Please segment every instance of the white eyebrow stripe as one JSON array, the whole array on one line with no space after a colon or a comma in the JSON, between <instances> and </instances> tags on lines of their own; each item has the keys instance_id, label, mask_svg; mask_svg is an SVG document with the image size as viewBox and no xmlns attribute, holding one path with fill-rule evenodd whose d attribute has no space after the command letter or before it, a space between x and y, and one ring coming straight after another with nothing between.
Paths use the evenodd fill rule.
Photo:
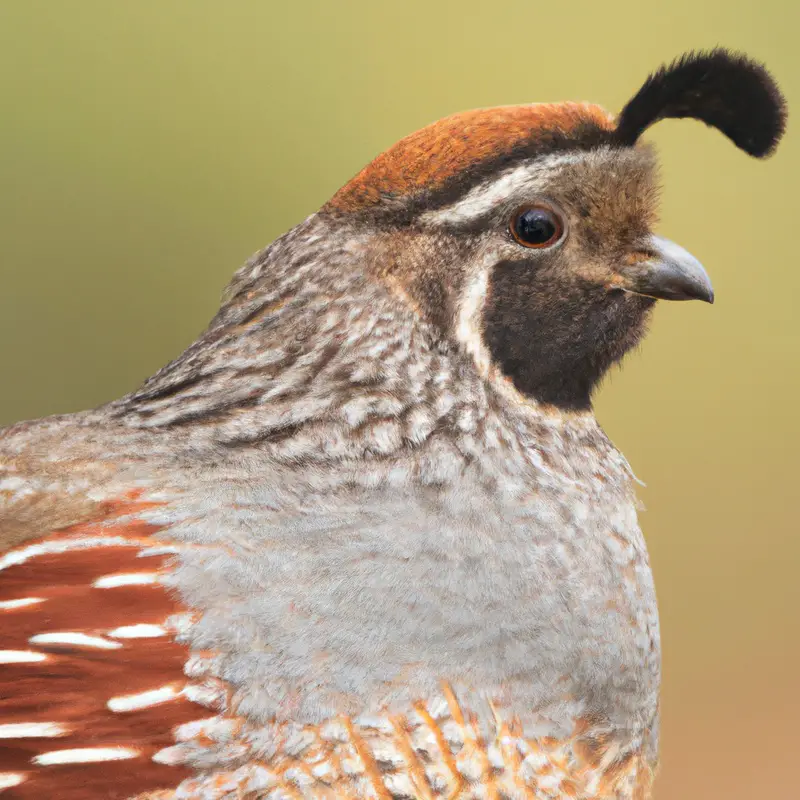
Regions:
<instances>
[{"instance_id":1,"label":"white eyebrow stripe","mask_svg":"<svg viewBox=\"0 0 800 800\"><path fill-rule=\"evenodd\" d=\"M485 181L468 192L466 196L451 205L424 213L420 216L421 221L431 224L462 224L481 217L506 201L509 197L519 193L523 188L532 195L543 192L554 176L554 170L586 160L593 154L584 152L557 153L527 161L490 180Z\"/></svg>"},{"instance_id":2,"label":"white eyebrow stripe","mask_svg":"<svg viewBox=\"0 0 800 800\"><path fill-rule=\"evenodd\" d=\"M488 378L491 362L491 358L482 337L480 327L484 303L488 289L489 267L484 264L468 285L462 297L457 320L456 337L464 346L466 350L472 357L478 370L482 377Z\"/></svg>"},{"instance_id":3,"label":"white eyebrow stripe","mask_svg":"<svg viewBox=\"0 0 800 800\"><path fill-rule=\"evenodd\" d=\"M95 748L81 748L44 752L32 758L33 763L44 766L59 764L80 763L88 763L136 758L140 755L139 751L132 748L118 747L99 747Z\"/></svg>"},{"instance_id":4,"label":"white eyebrow stripe","mask_svg":"<svg viewBox=\"0 0 800 800\"><path fill-rule=\"evenodd\" d=\"M124 646L120 643L111 641L102 637L96 636L92 636L79 632L55 632L34 635L29 639L29 643L42 645L46 644L61 645L72 645L102 649L118 649Z\"/></svg>"},{"instance_id":5,"label":"white eyebrow stripe","mask_svg":"<svg viewBox=\"0 0 800 800\"><path fill-rule=\"evenodd\" d=\"M29 722L25 723L16 723L0 724L0 739L37 738L46 738L62 736L70 732L69 728L61 724L50 722L40 723Z\"/></svg>"}]
</instances>

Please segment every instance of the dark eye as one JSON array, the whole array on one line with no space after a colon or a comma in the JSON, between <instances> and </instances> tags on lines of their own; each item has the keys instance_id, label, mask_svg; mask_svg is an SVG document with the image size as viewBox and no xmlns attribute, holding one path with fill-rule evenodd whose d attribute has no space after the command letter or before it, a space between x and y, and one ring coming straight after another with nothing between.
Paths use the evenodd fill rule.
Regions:
<instances>
[{"instance_id":1,"label":"dark eye","mask_svg":"<svg viewBox=\"0 0 800 800\"><path fill-rule=\"evenodd\" d=\"M560 217L553 211L547 208L539 206L525 207L516 212L511 222L511 231L516 241L524 246L534 248L543 248L551 246L560 241L564 232L564 225Z\"/></svg>"}]
</instances>

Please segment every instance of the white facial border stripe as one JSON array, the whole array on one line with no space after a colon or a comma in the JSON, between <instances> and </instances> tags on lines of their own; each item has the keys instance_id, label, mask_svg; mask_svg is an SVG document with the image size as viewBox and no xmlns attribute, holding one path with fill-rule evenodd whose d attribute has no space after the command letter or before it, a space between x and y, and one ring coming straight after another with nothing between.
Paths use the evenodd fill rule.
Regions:
<instances>
[{"instance_id":1,"label":"white facial border stripe","mask_svg":"<svg viewBox=\"0 0 800 800\"><path fill-rule=\"evenodd\" d=\"M490 264L481 264L479 271L471 280L462 296L457 320L456 337L464 347L466 351L472 358L481 376L485 379L489 377L491 358L482 336L482 321L483 309L488 290Z\"/></svg>"},{"instance_id":2,"label":"white facial border stripe","mask_svg":"<svg viewBox=\"0 0 800 800\"><path fill-rule=\"evenodd\" d=\"M489 279L494 259L489 255L483 261L461 296L456 329L456 338L463 346L468 355L472 358L479 375L488 382L505 398L517 404L530 405L533 401L524 397L502 373L495 367L483 337L483 320L484 306L488 295Z\"/></svg>"}]
</instances>

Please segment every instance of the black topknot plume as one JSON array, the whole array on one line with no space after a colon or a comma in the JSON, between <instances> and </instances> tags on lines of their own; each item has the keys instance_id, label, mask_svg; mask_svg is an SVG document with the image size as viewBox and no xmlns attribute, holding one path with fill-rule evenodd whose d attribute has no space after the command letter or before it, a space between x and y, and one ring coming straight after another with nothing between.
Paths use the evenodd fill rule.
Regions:
<instances>
[{"instance_id":1,"label":"black topknot plume","mask_svg":"<svg viewBox=\"0 0 800 800\"><path fill-rule=\"evenodd\" d=\"M720 48L708 52L688 53L668 66L664 66L650 76L638 92L627 104L619 116L615 137L624 145L633 145L643 131L657 121L667 118L696 118L721 131L739 147L752 156L765 157L774 151L784 131L787 113L785 101L775 81L763 66L740 54Z\"/></svg>"}]
</instances>

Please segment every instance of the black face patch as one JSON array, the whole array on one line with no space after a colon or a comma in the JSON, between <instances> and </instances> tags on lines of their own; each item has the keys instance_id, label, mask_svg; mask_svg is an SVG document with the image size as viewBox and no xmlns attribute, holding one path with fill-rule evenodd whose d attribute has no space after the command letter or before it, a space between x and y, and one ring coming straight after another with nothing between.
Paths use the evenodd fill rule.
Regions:
<instances>
[{"instance_id":1,"label":"black face patch","mask_svg":"<svg viewBox=\"0 0 800 800\"><path fill-rule=\"evenodd\" d=\"M513 254L505 241L498 249L483 316L483 337L494 361L522 392L544 402L571 409L589 408L592 390L608 368L640 341L653 300L609 287L620 286L619 269L646 254L647 239L655 223L656 193L650 149L637 143L643 131L662 118L693 117L721 130L741 149L760 158L773 152L786 126L786 104L775 82L762 66L741 55L721 50L688 55L652 74L621 112L617 125L597 116L564 130L559 126L538 128L509 147L489 148L445 179L414 188L409 195L387 192L373 203L348 211L326 206L322 213L345 216L352 224L385 237L390 244L381 272L399 281L415 302L416 310L446 338L450 336L467 265L481 248L502 230L509 238L514 234L514 213L536 200L551 200L569 213L570 227L564 247L535 257ZM432 212L460 203L476 186L487 186L518 165L559 153L587 154L588 158L564 159L556 181L547 183L544 197L508 197L479 215L431 217ZM400 247L400 234L425 243L409 250ZM428 156L446 160L452 156L445 146ZM521 249L539 243L515 237Z\"/></svg>"},{"instance_id":2,"label":"black face patch","mask_svg":"<svg viewBox=\"0 0 800 800\"><path fill-rule=\"evenodd\" d=\"M600 285L576 278L558 279L558 270L551 268L551 255L534 260L505 261L497 264L492 271L483 320L485 342L494 361L520 392L541 402L569 410L590 409L592 391L607 370L637 344L644 333L648 314L654 303L652 299L607 289Z\"/></svg>"},{"instance_id":3,"label":"black face patch","mask_svg":"<svg viewBox=\"0 0 800 800\"><path fill-rule=\"evenodd\" d=\"M653 73L620 113L616 133L619 144L631 146L647 128L659 120L669 118L694 118L718 129L740 148L752 156L763 157L773 152L784 131L787 111L785 101L775 82L763 66L740 54L733 54L721 48L707 53L690 53Z\"/></svg>"}]
</instances>

